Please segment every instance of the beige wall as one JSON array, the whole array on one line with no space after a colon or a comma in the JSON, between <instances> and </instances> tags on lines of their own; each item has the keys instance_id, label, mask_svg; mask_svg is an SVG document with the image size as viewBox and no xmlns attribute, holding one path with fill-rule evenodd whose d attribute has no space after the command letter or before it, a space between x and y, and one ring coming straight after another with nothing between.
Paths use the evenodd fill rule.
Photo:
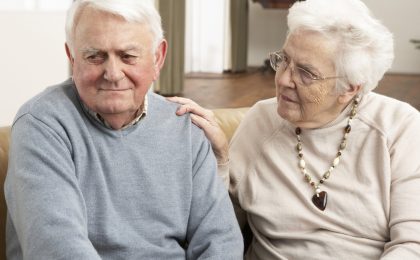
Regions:
<instances>
[{"instance_id":1,"label":"beige wall","mask_svg":"<svg viewBox=\"0 0 420 260\"><path fill-rule=\"evenodd\" d=\"M263 9L261 5L250 1L249 6L250 11L249 16L248 55L248 66L261 66L266 58L269 52L275 51L280 49L284 41L287 30L286 18L287 14L287 10L279 9Z\"/></svg>"},{"instance_id":2,"label":"beige wall","mask_svg":"<svg viewBox=\"0 0 420 260\"><path fill-rule=\"evenodd\" d=\"M415 48L414 44L410 43L410 39L420 39L420 31L419 27L420 23L420 0L402 0L394 1L372 0L363 0L376 16L379 19L389 28L394 35L395 49L395 60L390 72L405 73L420 74L420 50Z\"/></svg>"},{"instance_id":3,"label":"beige wall","mask_svg":"<svg viewBox=\"0 0 420 260\"><path fill-rule=\"evenodd\" d=\"M0 126L10 125L16 113L21 105L27 100L43 90L48 86L62 82L69 77L69 69L64 47L65 39L64 27L65 21L65 11L39 11L35 12L27 11L0 11L0 30L1 34L0 47L0 68L1 84L0 88L1 92L0 97ZM156 4L158 0L150 0Z\"/></svg>"},{"instance_id":4,"label":"beige wall","mask_svg":"<svg viewBox=\"0 0 420 260\"><path fill-rule=\"evenodd\" d=\"M0 88L1 92L0 97L0 126L10 125L19 107L28 99L41 91L47 86L58 83L64 80L68 77L68 69L67 60L64 47L65 38L64 29L64 12L60 13L54 12L0 12L0 30L1 34L0 49L0 70L1 84Z\"/></svg>"},{"instance_id":5,"label":"beige wall","mask_svg":"<svg viewBox=\"0 0 420 260\"><path fill-rule=\"evenodd\" d=\"M1 34L0 49L0 74L1 78L0 113L0 126L11 124L14 116L21 105L28 99L41 91L47 86L60 82L68 77L68 67L64 49L64 28L65 12L0 12L0 30ZM363 0L378 18L382 20L394 33L396 46L396 58L391 71L396 72L420 74L420 50L415 50L409 39L413 38L420 39L420 31L417 27L420 23L420 16L418 12L420 8L420 0L410 0L389 1L377 0ZM261 66L268 52L279 49L283 43L286 30L286 20L287 10L270 10L264 9L258 4L250 2L250 23L248 64L252 66Z\"/></svg>"},{"instance_id":6,"label":"beige wall","mask_svg":"<svg viewBox=\"0 0 420 260\"><path fill-rule=\"evenodd\" d=\"M363 0L367 6L371 9L374 15L379 19L393 32L395 40L395 49L396 57L393 65L390 71L398 73L420 74L420 50L416 50L413 44L408 41L413 38L420 39L420 30L417 25L420 25L420 1L416 0L382 1L384 0ZM250 1L250 25L249 39L248 62L249 66L261 66L268 52L281 48L287 28L286 21L287 11L279 9L263 9L260 4L254 3Z\"/></svg>"}]
</instances>

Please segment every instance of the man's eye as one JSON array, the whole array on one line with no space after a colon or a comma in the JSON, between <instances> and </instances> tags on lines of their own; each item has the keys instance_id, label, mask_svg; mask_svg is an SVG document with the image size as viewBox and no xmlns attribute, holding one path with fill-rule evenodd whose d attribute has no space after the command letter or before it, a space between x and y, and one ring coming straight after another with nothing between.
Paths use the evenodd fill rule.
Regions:
<instances>
[{"instance_id":1,"label":"man's eye","mask_svg":"<svg viewBox=\"0 0 420 260\"><path fill-rule=\"evenodd\" d=\"M94 55L90 55L86 57L86 59L89 63L94 64L98 64L103 62L105 58L104 59L103 55L95 54Z\"/></svg>"},{"instance_id":2,"label":"man's eye","mask_svg":"<svg viewBox=\"0 0 420 260\"><path fill-rule=\"evenodd\" d=\"M134 55L127 54L123 54L125 55L121 55L123 56L121 57L123 61L129 64L133 64L136 63L138 57Z\"/></svg>"}]
</instances>

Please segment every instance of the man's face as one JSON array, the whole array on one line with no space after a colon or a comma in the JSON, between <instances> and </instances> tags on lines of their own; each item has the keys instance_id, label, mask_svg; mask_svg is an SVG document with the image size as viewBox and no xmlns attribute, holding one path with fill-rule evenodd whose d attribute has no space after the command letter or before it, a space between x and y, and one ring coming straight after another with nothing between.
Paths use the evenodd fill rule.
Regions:
<instances>
[{"instance_id":1,"label":"man's face","mask_svg":"<svg viewBox=\"0 0 420 260\"><path fill-rule=\"evenodd\" d=\"M82 101L87 105L89 109L98 113L105 118L109 116L120 116L129 120L141 106L147 92L153 81L157 79L163 60L165 49L161 44L156 51L152 50L153 37L147 25L136 23L129 23L120 17L86 7L82 12L81 16L75 28L73 43L73 52L70 58L72 64L73 78Z\"/></svg>"}]
</instances>

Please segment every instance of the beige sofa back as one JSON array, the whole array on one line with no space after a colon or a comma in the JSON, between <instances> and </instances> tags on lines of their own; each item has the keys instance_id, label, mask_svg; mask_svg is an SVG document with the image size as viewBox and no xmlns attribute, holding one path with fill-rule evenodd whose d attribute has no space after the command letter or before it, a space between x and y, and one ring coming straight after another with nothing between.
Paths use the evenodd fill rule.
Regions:
<instances>
[{"instance_id":1,"label":"beige sofa back","mask_svg":"<svg viewBox=\"0 0 420 260\"><path fill-rule=\"evenodd\" d=\"M6 212L6 205L4 195L4 191L3 191L5 176L6 178L8 159L8 154L10 135L10 127L1 127L0 130L0 260L6 260L5 251L5 234Z\"/></svg>"}]
</instances>

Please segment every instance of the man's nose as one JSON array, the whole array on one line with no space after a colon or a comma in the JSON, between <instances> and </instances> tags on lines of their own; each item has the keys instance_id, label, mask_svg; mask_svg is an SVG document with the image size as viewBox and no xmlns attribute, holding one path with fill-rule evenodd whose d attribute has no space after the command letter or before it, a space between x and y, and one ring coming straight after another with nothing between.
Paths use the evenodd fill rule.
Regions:
<instances>
[{"instance_id":1,"label":"man's nose","mask_svg":"<svg viewBox=\"0 0 420 260\"><path fill-rule=\"evenodd\" d=\"M122 65L117 59L113 58L109 58L106 62L105 66L104 79L111 82L117 82L125 78L125 74L123 71L123 67Z\"/></svg>"}]
</instances>

